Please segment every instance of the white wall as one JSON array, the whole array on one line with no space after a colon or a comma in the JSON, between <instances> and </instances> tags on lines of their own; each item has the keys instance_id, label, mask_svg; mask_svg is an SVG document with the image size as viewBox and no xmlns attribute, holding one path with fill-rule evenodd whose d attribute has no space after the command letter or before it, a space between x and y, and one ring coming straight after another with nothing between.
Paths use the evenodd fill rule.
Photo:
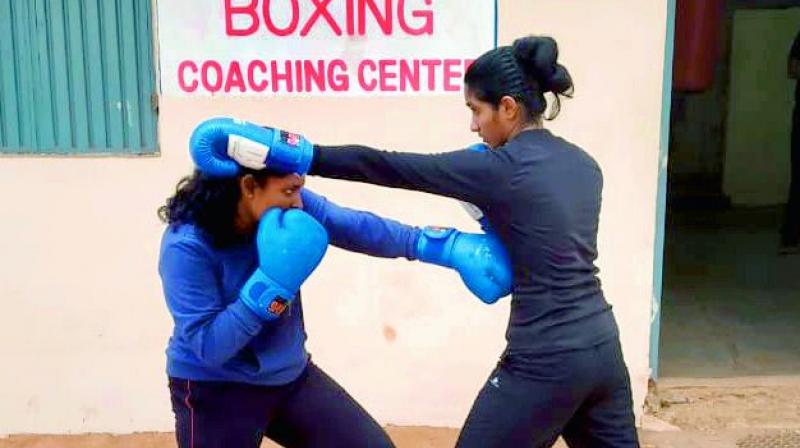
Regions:
<instances>
[{"instance_id":1,"label":"white wall","mask_svg":"<svg viewBox=\"0 0 800 448\"><path fill-rule=\"evenodd\" d=\"M211 115L231 115L300 131L319 142L355 141L400 150L428 151L458 147L475 140L468 130L469 116L460 96L380 99L161 99L161 157L134 159L7 158L0 160L0 300L0 434L165 431L173 427L164 371L164 347L171 328L156 272L157 252L162 227L154 212L191 167L186 148L187 137L197 122ZM646 391L659 135L666 1L598 0L590 2L500 0L500 44L527 33L552 34L561 44L563 63L573 72L577 98L566 103L553 129L586 148L600 163L606 176L600 240L602 280L619 322L638 413ZM341 382L381 423L458 426L502 349L509 300L490 308L471 298L452 272L399 260L375 260L333 249L304 289L309 346L316 362ZM365 208L414 224L441 224L477 229L454 201L425 195L310 178L308 186L341 204Z\"/></svg>"}]
</instances>

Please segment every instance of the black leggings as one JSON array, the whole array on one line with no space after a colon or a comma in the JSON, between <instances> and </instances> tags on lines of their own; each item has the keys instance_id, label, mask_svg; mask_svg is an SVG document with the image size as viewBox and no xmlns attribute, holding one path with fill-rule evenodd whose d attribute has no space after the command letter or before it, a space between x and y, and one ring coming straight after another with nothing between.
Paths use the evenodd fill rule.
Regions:
<instances>
[{"instance_id":1,"label":"black leggings","mask_svg":"<svg viewBox=\"0 0 800 448\"><path fill-rule=\"evenodd\" d=\"M169 378L172 406L176 421L176 436L179 448L258 448L264 436L285 447L393 447L389 437L371 416L338 384L310 361L307 368L297 380L282 386L261 386L238 383L194 381L176 378Z\"/></svg>"},{"instance_id":2,"label":"black leggings","mask_svg":"<svg viewBox=\"0 0 800 448\"><path fill-rule=\"evenodd\" d=\"M478 395L460 435L457 446L461 448L524 447L550 447L561 434L569 446L574 448L639 447L632 405L630 382L618 340L613 340L592 348L544 356L505 355Z\"/></svg>"}]
</instances>

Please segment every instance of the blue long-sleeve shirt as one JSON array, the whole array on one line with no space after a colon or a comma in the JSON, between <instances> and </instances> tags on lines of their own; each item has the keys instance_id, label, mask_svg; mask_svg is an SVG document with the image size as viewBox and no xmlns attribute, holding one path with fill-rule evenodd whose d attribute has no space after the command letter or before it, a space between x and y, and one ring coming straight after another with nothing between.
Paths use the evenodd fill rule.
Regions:
<instances>
[{"instance_id":1,"label":"blue long-sleeve shirt","mask_svg":"<svg viewBox=\"0 0 800 448\"><path fill-rule=\"evenodd\" d=\"M306 334L304 328L300 295L276 322L265 323L238 299L240 289L257 267L257 250L253 241L217 249L200 228L191 224L169 225L162 238L159 268L166 302L174 321L174 330L167 347L167 372L169 376L202 381L230 381L264 385L286 384L297 378L306 366L308 355L305 349ZM379 257L414 259L414 249L421 230L370 213L343 208L308 190L301 191L305 211L317 219L327 230L331 243L338 247Z\"/></svg>"}]
</instances>

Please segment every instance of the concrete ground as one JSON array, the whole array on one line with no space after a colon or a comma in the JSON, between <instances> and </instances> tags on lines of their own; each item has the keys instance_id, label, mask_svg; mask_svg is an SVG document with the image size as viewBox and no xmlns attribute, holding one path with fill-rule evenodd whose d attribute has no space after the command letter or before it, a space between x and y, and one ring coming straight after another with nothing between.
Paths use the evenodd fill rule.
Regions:
<instances>
[{"instance_id":1,"label":"concrete ground","mask_svg":"<svg viewBox=\"0 0 800 448\"><path fill-rule=\"evenodd\" d=\"M787 440L786 432L771 430L752 431L744 430L734 430L726 432L712 433L696 431L664 432L641 431L641 448L744 448L795 447L800 445L783 443ZM171 433L144 433L124 436L98 435L62 436L16 436L4 439L0 438L0 448L167 448L175 446L174 437ZM457 430L449 428L407 427L389 427L388 430L398 448L438 448L453 447L457 437ZM271 448L277 446L266 441L261 448ZM763 441L772 438L777 443L764 445ZM560 441L556 448L567 447ZM751 440L756 444L745 444Z\"/></svg>"},{"instance_id":2,"label":"concrete ground","mask_svg":"<svg viewBox=\"0 0 800 448\"><path fill-rule=\"evenodd\" d=\"M662 378L649 397L647 405L648 418L658 423L667 431L651 432L644 440L659 448L691 446L758 448L785 447L800 447L800 376L766 376L718 378ZM652 423L644 427L656 428Z\"/></svg>"},{"instance_id":3,"label":"concrete ground","mask_svg":"<svg viewBox=\"0 0 800 448\"><path fill-rule=\"evenodd\" d=\"M123 436L99 435L84 436L17 436L0 440L0 448L166 448L175 446L173 435L166 433L147 433ZM712 448L735 447L735 437L710 435L699 433L651 433L645 432L642 436L642 448ZM457 430L448 428L400 427L388 428L393 440L398 448L436 448L453 447L457 437ZM266 441L261 448L271 448L277 446ZM555 446L561 448L567 446L560 443Z\"/></svg>"}]
</instances>

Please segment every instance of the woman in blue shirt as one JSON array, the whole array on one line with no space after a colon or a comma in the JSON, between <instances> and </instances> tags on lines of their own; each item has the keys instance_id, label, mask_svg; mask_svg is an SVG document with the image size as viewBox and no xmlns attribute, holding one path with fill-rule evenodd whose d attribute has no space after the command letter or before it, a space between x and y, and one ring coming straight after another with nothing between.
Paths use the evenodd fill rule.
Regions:
<instances>
[{"instance_id":1,"label":"woman in blue shirt","mask_svg":"<svg viewBox=\"0 0 800 448\"><path fill-rule=\"evenodd\" d=\"M163 235L159 266L166 301L174 321L174 331L167 347L167 370L176 424L176 436L180 447L259 447L264 436L288 447L322 446L375 447L393 446L390 439L375 421L348 393L311 361L306 349L301 298L297 298L278 320L264 322L238 298L240 290L259 263L253 237L259 219L268 208L302 208L324 226L333 245L379 257L404 257L411 260L420 230L368 213L342 208L303 188L304 178L295 174L278 175L265 171L244 171L234 178L209 178L197 172L179 184L176 192L158 212L169 225Z\"/></svg>"}]
</instances>

